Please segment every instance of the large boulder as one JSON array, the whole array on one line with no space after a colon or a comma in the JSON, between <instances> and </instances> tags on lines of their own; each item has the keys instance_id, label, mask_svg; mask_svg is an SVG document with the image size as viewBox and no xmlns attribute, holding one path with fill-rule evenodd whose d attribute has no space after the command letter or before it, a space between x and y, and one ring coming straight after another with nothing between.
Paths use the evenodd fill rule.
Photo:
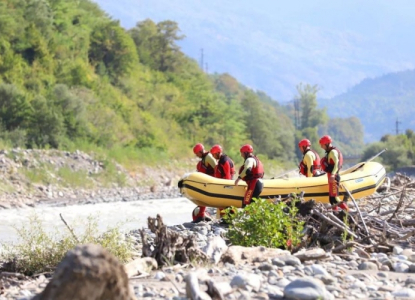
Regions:
<instances>
[{"instance_id":1,"label":"large boulder","mask_svg":"<svg viewBox=\"0 0 415 300\"><path fill-rule=\"evenodd\" d=\"M36 296L33 300L65 300L69 299L86 300L99 300L110 299L129 300L136 299L129 286L128 278L123 265L110 253L99 245L88 244L78 246L68 252L58 266L51 280L42 293Z\"/></svg>"}]
</instances>

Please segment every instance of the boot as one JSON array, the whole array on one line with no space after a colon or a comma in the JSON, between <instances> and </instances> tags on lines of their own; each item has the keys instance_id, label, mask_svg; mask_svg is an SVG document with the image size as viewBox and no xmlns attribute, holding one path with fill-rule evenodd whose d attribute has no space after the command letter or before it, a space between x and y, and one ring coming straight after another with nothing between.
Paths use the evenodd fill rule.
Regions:
<instances>
[{"instance_id":1,"label":"boot","mask_svg":"<svg viewBox=\"0 0 415 300\"><path fill-rule=\"evenodd\" d=\"M339 207L343 210L347 212L349 212L349 208L346 202L342 202L337 206Z\"/></svg>"},{"instance_id":2,"label":"boot","mask_svg":"<svg viewBox=\"0 0 415 300\"><path fill-rule=\"evenodd\" d=\"M209 214L205 211L206 209L206 207L202 206L198 206L193 210L192 215L193 223L197 223L203 221L210 221L212 220Z\"/></svg>"}]
</instances>

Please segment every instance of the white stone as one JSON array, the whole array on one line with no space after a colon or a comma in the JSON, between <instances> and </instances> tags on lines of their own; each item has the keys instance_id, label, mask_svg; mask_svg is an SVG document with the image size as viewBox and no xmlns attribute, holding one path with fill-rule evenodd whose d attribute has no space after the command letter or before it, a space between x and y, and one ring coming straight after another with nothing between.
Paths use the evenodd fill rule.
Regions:
<instances>
[{"instance_id":1,"label":"white stone","mask_svg":"<svg viewBox=\"0 0 415 300\"><path fill-rule=\"evenodd\" d=\"M157 272L156 273L154 277L155 279L160 280L164 279L166 276L164 272L159 271Z\"/></svg>"},{"instance_id":2,"label":"white stone","mask_svg":"<svg viewBox=\"0 0 415 300\"><path fill-rule=\"evenodd\" d=\"M394 297L401 298L415 299L415 291L411 289L407 288L403 288L393 292L392 294Z\"/></svg>"},{"instance_id":3,"label":"white stone","mask_svg":"<svg viewBox=\"0 0 415 300\"><path fill-rule=\"evenodd\" d=\"M334 299L333 295L329 293L326 289L324 284L319 280L312 278L308 277L304 277L296 280L292 282L284 288L284 295L285 299L307 300L316 299L322 299L329 300Z\"/></svg>"},{"instance_id":4,"label":"white stone","mask_svg":"<svg viewBox=\"0 0 415 300\"><path fill-rule=\"evenodd\" d=\"M314 275L322 274L320 275L327 275L325 276L329 275L329 274L323 266L318 264L315 264L310 267L312 268Z\"/></svg>"},{"instance_id":5,"label":"white stone","mask_svg":"<svg viewBox=\"0 0 415 300\"><path fill-rule=\"evenodd\" d=\"M405 263L401 262L397 262L393 264L393 270L396 272L403 273L407 273L409 270L409 266Z\"/></svg>"},{"instance_id":6,"label":"white stone","mask_svg":"<svg viewBox=\"0 0 415 300\"><path fill-rule=\"evenodd\" d=\"M245 289L251 287L254 291L258 292L261 286L261 278L259 275L253 274L249 274L241 273L234 276L229 284L233 287L237 287Z\"/></svg>"},{"instance_id":7,"label":"white stone","mask_svg":"<svg viewBox=\"0 0 415 300\"><path fill-rule=\"evenodd\" d=\"M393 253L394 255L398 255L402 253L403 252L403 248L399 246L394 246L393 249Z\"/></svg>"}]
</instances>

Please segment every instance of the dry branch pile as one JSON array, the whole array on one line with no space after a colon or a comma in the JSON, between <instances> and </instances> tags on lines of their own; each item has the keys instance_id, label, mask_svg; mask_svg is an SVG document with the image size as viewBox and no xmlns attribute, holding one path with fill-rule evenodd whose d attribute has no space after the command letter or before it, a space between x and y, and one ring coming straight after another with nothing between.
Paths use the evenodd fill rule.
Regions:
<instances>
[{"instance_id":1,"label":"dry branch pile","mask_svg":"<svg viewBox=\"0 0 415 300\"><path fill-rule=\"evenodd\" d=\"M182 263L187 263L199 261L200 262L208 260L206 255L197 246L197 240L195 235L185 236L167 227L163 222L162 217L158 214L156 218L148 217L148 227L155 236L154 241L149 241L146 233L144 229L139 230L142 240L142 253L143 257L153 257L157 262L159 266L173 264L177 262Z\"/></svg>"},{"instance_id":2,"label":"dry branch pile","mask_svg":"<svg viewBox=\"0 0 415 300\"><path fill-rule=\"evenodd\" d=\"M352 247L364 253L371 252L390 252L396 244L408 247L415 244L415 204L415 181L407 176L397 173L393 179L387 178L382 186L378 189L377 193L359 200L356 207L350 200L348 204L351 209L349 213L342 211L336 212L320 203L316 204L310 214L304 217L306 234L301 247L307 247L318 246L335 253L339 253L348 248Z\"/></svg>"}]
</instances>

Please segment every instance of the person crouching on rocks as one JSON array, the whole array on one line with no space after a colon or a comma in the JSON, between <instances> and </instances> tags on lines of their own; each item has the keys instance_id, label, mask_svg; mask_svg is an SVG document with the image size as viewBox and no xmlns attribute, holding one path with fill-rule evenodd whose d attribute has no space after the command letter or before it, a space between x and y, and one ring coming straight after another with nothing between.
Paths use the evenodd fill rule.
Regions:
<instances>
[{"instance_id":1,"label":"person crouching on rocks","mask_svg":"<svg viewBox=\"0 0 415 300\"><path fill-rule=\"evenodd\" d=\"M193 151L195 155L202 159L198 163L196 167L197 171L214 177L215 168L217 164L216 160L211 153L205 150L203 144L199 143L193 147ZM197 223L201 221L211 221L211 217L209 215L206 211L206 206L197 206L192 213L193 223Z\"/></svg>"},{"instance_id":2,"label":"person crouching on rocks","mask_svg":"<svg viewBox=\"0 0 415 300\"><path fill-rule=\"evenodd\" d=\"M258 198L263 190L263 183L262 179L264 175L264 170L263 165L259 159L253 153L253 148L250 144L246 144L240 148L240 152L245 161L243 166L239 170L239 176L235 181L235 185L238 185L238 183L241 179L246 182L248 186L243 199L242 208L250 204L253 198Z\"/></svg>"}]
</instances>

